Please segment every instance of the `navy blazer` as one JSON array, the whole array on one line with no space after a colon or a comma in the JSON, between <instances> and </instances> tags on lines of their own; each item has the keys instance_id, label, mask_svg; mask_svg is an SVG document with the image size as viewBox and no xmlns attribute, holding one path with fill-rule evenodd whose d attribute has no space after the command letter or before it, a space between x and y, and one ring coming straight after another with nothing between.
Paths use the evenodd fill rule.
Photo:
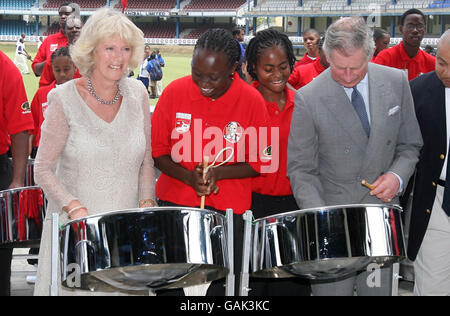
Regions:
<instances>
[{"instance_id":1,"label":"navy blazer","mask_svg":"<svg viewBox=\"0 0 450 316\"><path fill-rule=\"evenodd\" d=\"M422 243L429 221L436 193L437 183L439 179L447 152L447 143L445 99L445 87L436 75L436 71L421 76L410 82L413 97L414 101L416 114L421 131L424 143L417 167L413 197L411 220L408 244L408 257L414 261Z\"/></svg>"}]
</instances>

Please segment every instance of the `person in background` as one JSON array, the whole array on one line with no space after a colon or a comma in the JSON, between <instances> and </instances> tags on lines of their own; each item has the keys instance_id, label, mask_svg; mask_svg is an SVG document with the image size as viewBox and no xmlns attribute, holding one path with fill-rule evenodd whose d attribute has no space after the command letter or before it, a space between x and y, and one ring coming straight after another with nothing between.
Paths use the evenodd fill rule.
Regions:
<instances>
[{"instance_id":1,"label":"person in background","mask_svg":"<svg viewBox=\"0 0 450 316\"><path fill-rule=\"evenodd\" d=\"M313 80L325 70L329 67L329 64L326 55L323 50L324 36L319 41L318 45L319 51L319 57L314 62L302 65L295 68L291 75L289 79L289 84L293 90L297 90L311 82Z\"/></svg>"},{"instance_id":2,"label":"person in background","mask_svg":"<svg viewBox=\"0 0 450 316\"><path fill-rule=\"evenodd\" d=\"M303 34L303 38L304 46L306 50L306 52L302 59L298 61L297 62L295 66L296 67L306 64L314 62L318 57L319 59L319 53L318 44L320 37L320 33L315 29L311 28L306 30L305 30Z\"/></svg>"},{"instance_id":3,"label":"person in background","mask_svg":"<svg viewBox=\"0 0 450 316\"><path fill-rule=\"evenodd\" d=\"M159 49L156 49L155 52L155 56L158 61L160 64L161 68L165 67L165 61L161 54ZM161 96L163 88L162 87L162 79L156 82L156 94L158 98Z\"/></svg>"},{"instance_id":4,"label":"person in background","mask_svg":"<svg viewBox=\"0 0 450 316\"><path fill-rule=\"evenodd\" d=\"M68 47L60 47L51 55L52 70L56 80L48 86L45 86L38 89L31 103L31 108L33 115L35 127L31 137L30 136L31 158L35 158L36 156L40 141L41 131L41 126L44 120L44 114L48 106L47 97L48 93L57 86L61 85L74 78L77 69L72 60L70 54Z\"/></svg>"},{"instance_id":5,"label":"person in background","mask_svg":"<svg viewBox=\"0 0 450 316\"><path fill-rule=\"evenodd\" d=\"M38 51L41 45L42 45L43 41L44 40L42 36L40 36L38 38L37 45L37 49Z\"/></svg>"},{"instance_id":6,"label":"person in background","mask_svg":"<svg viewBox=\"0 0 450 316\"><path fill-rule=\"evenodd\" d=\"M15 57L14 62L19 69L20 69L22 74L29 74L29 69L27 63L27 59L31 59L31 57L26 50L25 47L24 39L20 38L17 45L16 46Z\"/></svg>"},{"instance_id":7,"label":"person in background","mask_svg":"<svg viewBox=\"0 0 450 316\"><path fill-rule=\"evenodd\" d=\"M46 38L40 47L32 63L32 68L36 76L39 77L40 75L39 86L40 87L51 84L54 80L54 75L48 70L51 70L51 67L45 67L47 60L49 60L52 53L59 47L68 46L68 40L66 32L66 21L69 16L75 12L75 8L70 5L72 3L66 2L61 4L58 10L59 18L59 25L60 29L58 33L50 35Z\"/></svg>"},{"instance_id":8,"label":"person in background","mask_svg":"<svg viewBox=\"0 0 450 316\"><path fill-rule=\"evenodd\" d=\"M157 94L157 83L162 80L162 68L156 56L155 52L152 52L149 57L146 69L149 75L149 84L151 91L150 98L153 99L160 98Z\"/></svg>"},{"instance_id":9,"label":"person in background","mask_svg":"<svg viewBox=\"0 0 450 316\"><path fill-rule=\"evenodd\" d=\"M255 218L260 218L286 212L298 210L299 208L294 198L286 170L287 166L287 149L289 132L294 104L294 92L287 87L288 80L296 62L292 44L288 37L280 32L273 29L268 29L258 32L250 41L246 51L247 69L253 80L253 85L264 98L272 128L277 128L279 132L279 145L270 147L272 157L278 156L279 162L279 167L277 171L266 175L257 177L252 179L252 202L251 209ZM248 295L255 296L310 296L309 282L301 279L262 279L251 278L249 287L253 290Z\"/></svg>"},{"instance_id":10,"label":"person in background","mask_svg":"<svg viewBox=\"0 0 450 316\"><path fill-rule=\"evenodd\" d=\"M434 48L430 45L426 45L424 49L424 51L433 56L436 57L436 54Z\"/></svg>"},{"instance_id":11,"label":"person in background","mask_svg":"<svg viewBox=\"0 0 450 316\"><path fill-rule=\"evenodd\" d=\"M429 54L424 52L420 47L422 39L423 39L426 27L424 14L419 9L410 9L403 14L400 20L400 30L403 40L396 46L384 50L379 53L373 62L379 64L403 70L408 74L408 80L416 79L415 78L422 74L434 71L436 59Z\"/></svg>"},{"instance_id":12,"label":"person in background","mask_svg":"<svg viewBox=\"0 0 450 316\"><path fill-rule=\"evenodd\" d=\"M450 296L450 168L449 164L450 114L450 30L447 30L440 39L437 49L436 70L432 72L419 77L410 82L417 117L424 141L424 146L422 150L416 173L412 206L412 210L407 253L410 260L414 261L415 282L414 289L414 294L424 296Z\"/></svg>"},{"instance_id":13,"label":"person in background","mask_svg":"<svg viewBox=\"0 0 450 316\"><path fill-rule=\"evenodd\" d=\"M7 55L0 51L0 156L0 190L4 190L22 187L24 186L25 175L28 158L28 149L29 131L33 130L33 119L21 73ZM0 248L0 296L10 296L10 291L11 263L13 249L4 249ZM7 152L11 148L12 158L12 165L8 157Z\"/></svg>"},{"instance_id":14,"label":"person in background","mask_svg":"<svg viewBox=\"0 0 450 316\"><path fill-rule=\"evenodd\" d=\"M35 181L44 191L49 202L41 240L35 295L48 295L50 282L51 240L51 215L56 212L60 214L61 224L90 215L102 214L109 211L134 208L155 206L154 187L155 183L150 134L150 111L147 92L141 83L127 77L130 69L137 67L142 60L143 34L130 20L118 11L105 8L99 10L88 19L71 51L72 59L82 74L82 78L71 80L51 91L48 96L48 106L41 129L41 138L35 164ZM59 287L59 295L107 295L103 292L91 293L74 289L63 289ZM121 292L115 294L130 294Z\"/></svg>"},{"instance_id":15,"label":"person in background","mask_svg":"<svg viewBox=\"0 0 450 316\"><path fill-rule=\"evenodd\" d=\"M406 75L402 71L369 62L374 50L373 34L362 17L347 17L334 22L326 31L324 47L330 67L309 84L297 91L289 138L287 170L294 196L301 209L353 204L399 204L399 197L414 171L422 145L422 139L414 110L413 100ZM372 287L367 283L370 272L364 271L350 275L342 279L311 283L313 295L332 295L353 296L355 285L358 295L380 296L392 294L392 268L388 266L380 269L380 286ZM360 183L364 179L373 185L375 189L369 190Z\"/></svg>"},{"instance_id":16,"label":"person in background","mask_svg":"<svg viewBox=\"0 0 450 316\"><path fill-rule=\"evenodd\" d=\"M374 28L373 37L375 44L375 49L371 62L374 62L375 59L380 52L388 48L389 48L390 40L390 35L386 30L379 28L375 29Z\"/></svg>"},{"instance_id":17,"label":"person in background","mask_svg":"<svg viewBox=\"0 0 450 316\"><path fill-rule=\"evenodd\" d=\"M241 66L244 62L245 58L245 48L243 44L245 37L245 32L243 28L241 27L236 27L236 28L232 30L232 34L235 39L238 43L241 51L241 55L240 64ZM241 78L241 79L245 80L245 77L240 66L237 68L237 72Z\"/></svg>"},{"instance_id":18,"label":"person in background","mask_svg":"<svg viewBox=\"0 0 450 316\"><path fill-rule=\"evenodd\" d=\"M67 17L65 25L65 33L67 36L68 42L67 47L72 47L78 38L79 38L81 30L83 26L83 23L80 18L75 15L76 14L72 14ZM51 59L52 55L48 58L44 66L43 72L48 74L52 74L51 77L55 78L53 71L52 61ZM77 68L74 77L76 79L82 77ZM55 79L48 85L54 85ZM64 47L66 46L61 46Z\"/></svg>"},{"instance_id":19,"label":"person in background","mask_svg":"<svg viewBox=\"0 0 450 316\"><path fill-rule=\"evenodd\" d=\"M144 54L142 62L141 61L138 77L137 79L142 82L149 94L151 93L148 91L150 78L147 70L147 66L150 59L151 49L149 44L146 44L144 48Z\"/></svg>"}]
</instances>

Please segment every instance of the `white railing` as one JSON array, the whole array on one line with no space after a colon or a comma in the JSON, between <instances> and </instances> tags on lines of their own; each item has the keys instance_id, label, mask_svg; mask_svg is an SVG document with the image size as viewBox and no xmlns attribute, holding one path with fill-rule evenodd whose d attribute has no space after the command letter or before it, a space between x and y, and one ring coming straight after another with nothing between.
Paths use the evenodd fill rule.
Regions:
<instances>
[{"instance_id":1,"label":"white railing","mask_svg":"<svg viewBox=\"0 0 450 316\"><path fill-rule=\"evenodd\" d=\"M193 39L159 38L146 38L144 41L149 44L166 45L184 45L191 46L196 45L197 39ZM424 38L422 41L422 46L429 45L436 47L440 38ZM19 36L5 35L0 35L0 41L15 42L18 40ZM291 36L289 38L294 45L303 45L303 37ZM391 38L390 46L392 46L397 44L401 42L403 38ZM27 36L27 42L37 42L39 36ZM248 43L253 36L246 36L244 41Z\"/></svg>"}]
</instances>

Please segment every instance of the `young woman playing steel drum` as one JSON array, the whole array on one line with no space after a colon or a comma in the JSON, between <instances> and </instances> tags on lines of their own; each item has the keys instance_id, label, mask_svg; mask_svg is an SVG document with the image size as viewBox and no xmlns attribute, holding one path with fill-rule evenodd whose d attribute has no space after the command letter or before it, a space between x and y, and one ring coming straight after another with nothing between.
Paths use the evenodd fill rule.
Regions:
<instances>
[{"instance_id":1,"label":"young woman playing steel drum","mask_svg":"<svg viewBox=\"0 0 450 316\"><path fill-rule=\"evenodd\" d=\"M101 9L89 18L71 52L72 58L83 77L66 83L53 89L48 96L48 106L45 119L41 129L41 141L35 164L35 180L44 190L49 200L48 210L41 242L37 280L35 290L35 295L48 295L50 282L51 238L51 213L59 212L63 224L72 219L103 213L114 210L154 206L154 172L151 152L150 121L150 111L146 89L139 81L127 78L130 68L134 68L142 61L143 33L121 13L108 9ZM61 295L89 295L92 293L59 289Z\"/></svg>"},{"instance_id":2,"label":"young woman playing steel drum","mask_svg":"<svg viewBox=\"0 0 450 316\"><path fill-rule=\"evenodd\" d=\"M296 59L293 50L292 44L286 35L272 29L257 32L255 37L251 40L246 50L247 70L254 81L253 85L264 98L266 107L270 117L271 126L279 129L279 142L277 147L272 144L272 157L278 156L279 167L277 172L254 178L252 182L252 209L255 219L300 209L293 196L289 180L287 176L287 153L288 139L294 105L294 92L287 87L289 77L294 68ZM262 279L258 280L252 279L249 286L259 291L254 295L309 295L310 291L309 284L306 280L297 279L279 280Z\"/></svg>"},{"instance_id":3,"label":"young woman playing steel drum","mask_svg":"<svg viewBox=\"0 0 450 316\"><path fill-rule=\"evenodd\" d=\"M263 148L267 148L267 143L261 146L258 142L260 129L268 127L268 117L262 97L256 90L241 80L236 71L241 55L240 47L229 31L221 29L213 29L206 32L198 41L194 50L192 62L192 75L173 81L164 91L159 100L152 118L152 145L155 165L163 172L156 185L156 194L160 206L180 205L194 207L200 206L201 197L204 196L206 208L223 211L231 207L236 215L240 215L250 208L251 200L251 178L260 174L268 163L262 160ZM220 163L232 155L231 160L225 164L216 168L209 168L203 178L202 157L207 156L212 163L218 155ZM234 216L235 230L235 249L242 249L242 216ZM207 294L224 295L223 282L218 287L212 286ZM237 271L241 265L240 251L235 252L235 265ZM254 131L254 138L247 136Z\"/></svg>"}]
</instances>

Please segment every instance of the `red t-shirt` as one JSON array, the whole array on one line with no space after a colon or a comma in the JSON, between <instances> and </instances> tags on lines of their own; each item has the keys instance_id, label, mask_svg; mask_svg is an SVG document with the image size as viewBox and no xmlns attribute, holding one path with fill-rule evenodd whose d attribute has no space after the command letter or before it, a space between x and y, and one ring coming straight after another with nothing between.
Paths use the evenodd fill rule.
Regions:
<instances>
[{"instance_id":1,"label":"red t-shirt","mask_svg":"<svg viewBox=\"0 0 450 316\"><path fill-rule=\"evenodd\" d=\"M54 82L48 86L45 86L38 89L35 95L31 104L31 110L33 115L34 123L34 129L32 132L32 134L36 135L34 147L39 147L41 132L41 126L44 120L44 113L48 106L47 99L48 94L52 89L56 87L56 83Z\"/></svg>"},{"instance_id":2,"label":"red t-shirt","mask_svg":"<svg viewBox=\"0 0 450 316\"><path fill-rule=\"evenodd\" d=\"M296 62L295 67L295 68L297 67L311 63L321 58L319 56L315 58L308 55L306 52L302 59Z\"/></svg>"},{"instance_id":3,"label":"red t-shirt","mask_svg":"<svg viewBox=\"0 0 450 316\"><path fill-rule=\"evenodd\" d=\"M10 136L24 131L33 130L33 119L30 106L26 95L26 91L23 82L22 75L10 58L0 51L0 154L4 154L8 151L10 144Z\"/></svg>"},{"instance_id":4,"label":"red t-shirt","mask_svg":"<svg viewBox=\"0 0 450 316\"><path fill-rule=\"evenodd\" d=\"M311 82L314 79L321 73L325 70L325 69L320 62L320 59L318 59L312 63L306 64L295 68L291 75L289 79L289 83L297 90Z\"/></svg>"},{"instance_id":5,"label":"red t-shirt","mask_svg":"<svg viewBox=\"0 0 450 316\"><path fill-rule=\"evenodd\" d=\"M266 175L253 178L252 188L253 192L266 195L275 196L281 196L292 195L292 191L289 180L287 176L287 153L289 133L294 107L294 103L295 91L290 90L286 85L285 91L286 95L286 101L285 108L281 111L276 103L272 103L265 101L269 115L271 127L276 127L279 131L279 137L278 146L275 146L274 142L272 142L272 159L277 156L279 160L279 167L277 172L269 173ZM254 82L253 85L256 89L259 85L259 82Z\"/></svg>"},{"instance_id":6,"label":"red t-shirt","mask_svg":"<svg viewBox=\"0 0 450 316\"><path fill-rule=\"evenodd\" d=\"M427 53L420 49L415 57L411 58L407 55L403 45L403 40L401 43L393 47L384 50L379 53L373 62L375 63L395 68L404 70L408 72L408 80L412 80L418 77L419 75L427 73L435 70L435 64L436 62L435 57Z\"/></svg>"},{"instance_id":7,"label":"red t-shirt","mask_svg":"<svg viewBox=\"0 0 450 316\"><path fill-rule=\"evenodd\" d=\"M234 156L228 164L239 162L248 162L257 172L268 172L263 168L267 167L270 157L265 157L264 152L269 146L267 139L263 142L258 139L264 137L260 127L269 128L269 120L263 99L259 92L249 85L242 81L236 73L233 82L227 92L215 101L202 95L198 87L193 81L191 76L184 77L174 81L164 89L152 117L152 149L154 158L169 154L174 161L189 170L193 170L198 164L202 163L203 155L209 156L211 164L221 149L227 147L234 147ZM227 179L218 181L219 192L206 197L205 205L221 210L232 208L235 214L242 214L251 207L251 177L242 179ZM201 200L193 188L163 173L159 178L156 185L156 194L159 199L186 206L198 207ZM218 162L224 161L230 152L226 151Z\"/></svg>"},{"instance_id":8,"label":"red t-shirt","mask_svg":"<svg viewBox=\"0 0 450 316\"><path fill-rule=\"evenodd\" d=\"M61 47L68 46L68 38L62 33L62 29L57 33L49 36L44 40L39 49L37 54L34 59L32 65L33 71L37 63L47 62L47 60L50 60L51 54L57 49ZM39 86L40 87L44 86L49 85L55 80L52 69L44 66L44 68L40 77Z\"/></svg>"}]
</instances>

